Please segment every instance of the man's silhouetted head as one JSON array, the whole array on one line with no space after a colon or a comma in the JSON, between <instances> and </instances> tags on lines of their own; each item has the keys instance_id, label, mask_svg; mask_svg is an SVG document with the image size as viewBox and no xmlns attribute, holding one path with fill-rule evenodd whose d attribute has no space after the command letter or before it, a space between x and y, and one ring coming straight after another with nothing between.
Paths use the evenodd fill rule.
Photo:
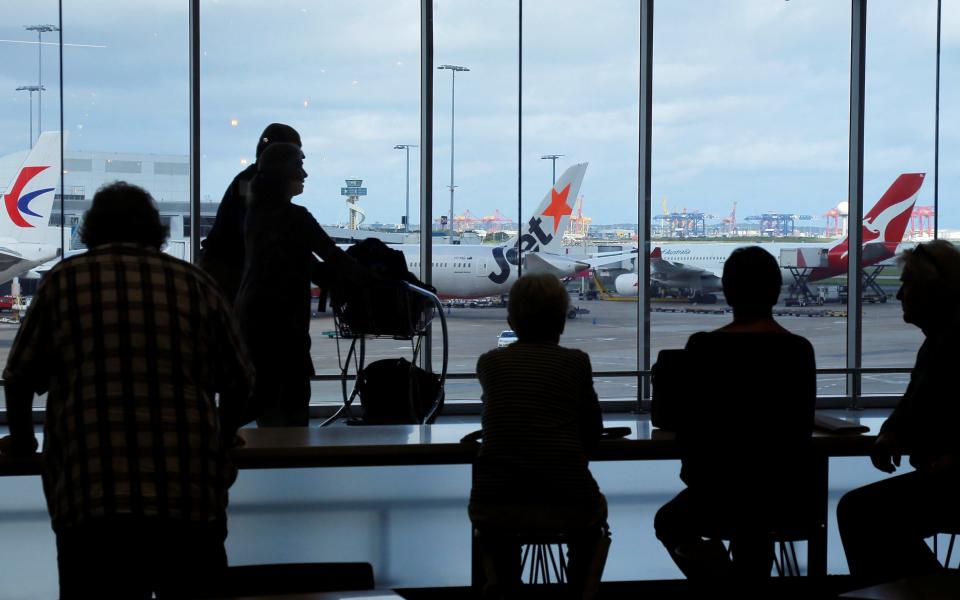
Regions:
<instances>
[{"instance_id":1,"label":"man's silhouetted head","mask_svg":"<svg viewBox=\"0 0 960 600\"><path fill-rule=\"evenodd\" d=\"M952 244L944 240L934 240L903 251L898 257L898 262L901 267L901 286L896 296L901 302L904 321L915 325L926 331L940 324L945 324L957 311L957 299L960 295L960 251Z\"/></svg>"},{"instance_id":2,"label":"man's silhouetted head","mask_svg":"<svg viewBox=\"0 0 960 600\"><path fill-rule=\"evenodd\" d=\"M89 248L105 244L118 242L133 243L154 248L159 250L167 240L169 229L161 220L153 199L147 191L137 186L121 181L102 186L94 196L91 207L86 211L80 233L80 240Z\"/></svg>"},{"instance_id":3,"label":"man's silhouetted head","mask_svg":"<svg viewBox=\"0 0 960 600\"><path fill-rule=\"evenodd\" d=\"M272 144L279 143L287 143L294 144L300 148L302 145L300 135L295 129L288 125L279 123L272 123L264 129L259 139L256 150L256 157L258 161L266 148Z\"/></svg>"},{"instance_id":4,"label":"man's silhouetted head","mask_svg":"<svg viewBox=\"0 0 960 600\"><path fill-rule=\"evenodd\" d=\"M734 250L724 264L722 279L723 292L727 302L734 310L735 314L750 315L769 315L772 308L777 302L782 284L781 272L776 260L770 253L758 246L749 246Z\"/></svg>"},{"instance_id":5,"label":"man's silhouetted head","mask_svg":"<svg viewBox=\"0 0 960 600\"><path fill-rule=\"evenodd\" d=\"M522 276L511 287L508 303L508 323L517 334L520 341L557 343L564 329L569 307L569 295L556 276L549 274L536 274Z\"/></svg>"}]
</instances>

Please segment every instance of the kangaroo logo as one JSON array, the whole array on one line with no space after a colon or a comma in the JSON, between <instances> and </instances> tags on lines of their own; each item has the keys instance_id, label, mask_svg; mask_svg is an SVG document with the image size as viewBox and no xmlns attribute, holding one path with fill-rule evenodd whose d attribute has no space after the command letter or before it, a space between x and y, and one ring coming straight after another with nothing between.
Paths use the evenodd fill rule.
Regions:
<instances>
[{"instance_id":1,"label":"kangaroo logo","mask_svg":"<svg viewBox=\"0 0 960 600\"><path fill-rule=\"evenodd\" d=\"M905 215L914 202L913 195L904 200L888 207L879 214L872 218L867 217L863 221L862 235L864 243L870 242L882 237L883 241L894 242L899 242L900 240L890 239L894 236L887 231L889 227L897 217Z\"/></svg>"},{"instance_id":2,"label":"kangaroo logo","mask_svg":"<svg viewBox=\"0 0 960 600\"><path fill-rule=\"evenodd\" d=\"M4 201L7 212L12 222L20 227L27 228L35 227L22 216L26 214L35 217L43 217L29 208L30 201L45 193L52 192L55 188L45 188L32 191L21 196L22 189L38 174L49 168L45 166L24 167L19 174L10 192L4 195Z\"/></svg>"}]
</instances>

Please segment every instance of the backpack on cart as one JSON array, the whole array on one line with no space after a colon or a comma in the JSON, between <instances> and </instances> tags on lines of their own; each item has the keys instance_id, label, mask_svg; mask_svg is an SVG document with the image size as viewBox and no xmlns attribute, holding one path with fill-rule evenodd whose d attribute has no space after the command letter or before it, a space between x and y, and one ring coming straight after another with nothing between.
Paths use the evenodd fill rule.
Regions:
<instances>
[{"instance_id":1,"label":"backpack on cart","mask_svg":"<svg viewBox=\"0 0 960 600\"><path fill-rule=\"evenodd\" d=\"M443 394L438 376L412 364L404 358L378 360L369 364L360 373L357 386L362 410L362 419L365 424L418 424L423 422L430 423L434 421L441 411L443 404Z\"/></svg>"},{"instance_id":2,"label":"backpack on cart","mask_svg":"<svg viewBox=\"0 0 960 600\"><path fill-rule=\"evenodd\" d=\"M367 238L351 245L345 252L369 270L373 277L366 284L333 291L333 307L353 335L372 335L410 337L432 317L430 303L422 296L411 292L400 282L405 282L435 293L436 289L419 280L408 270L403 253L374 238Z\"/></svg>"}]
</instances>

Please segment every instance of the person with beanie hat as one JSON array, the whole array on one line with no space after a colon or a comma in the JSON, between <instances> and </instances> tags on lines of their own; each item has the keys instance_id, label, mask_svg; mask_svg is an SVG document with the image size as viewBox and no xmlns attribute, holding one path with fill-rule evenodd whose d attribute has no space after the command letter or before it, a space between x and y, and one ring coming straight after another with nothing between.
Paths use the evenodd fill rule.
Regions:
<instances>
[{"instance_id":1,"label":"person with beanie hat","mask_svg":"<svg viewBox=\"0 0 960 600\"><path fill-rule=\"evenodd\" d=\"M256 148L256 161L235 176L225 192L219 205L213 226L205 239L201 241L201 250L199 258L199 266L206 271L217 281L228 300L233 301L239 288L244 262L243 228L250 191L250 183L256 174L261 155L271 145L277 143L292 144L299 148L302 144L299 133L291 126L280 123L271 123L261 133Z\"/></svg>"}]
</instances>

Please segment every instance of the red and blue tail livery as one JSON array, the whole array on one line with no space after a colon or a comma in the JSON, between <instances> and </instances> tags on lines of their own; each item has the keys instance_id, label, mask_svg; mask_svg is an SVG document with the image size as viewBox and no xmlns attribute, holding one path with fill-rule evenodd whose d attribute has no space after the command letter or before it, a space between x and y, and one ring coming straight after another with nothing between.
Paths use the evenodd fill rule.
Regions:
<instances>
[{"instance_id":1,"label":"red and blue tail livery","mask_svg":"<svg viewBox=\"0 0 960 600\"><path fill-rule=\"evenodd\" d=\"M43 132L34 146L18 169L14 173L3 195L4 210L0 210L0 283L25 274L32 269L59 256L60 232L59 227L51 227L49 223L61 172L60 149L61 132Z\"/></svg>"}]
</instances>

